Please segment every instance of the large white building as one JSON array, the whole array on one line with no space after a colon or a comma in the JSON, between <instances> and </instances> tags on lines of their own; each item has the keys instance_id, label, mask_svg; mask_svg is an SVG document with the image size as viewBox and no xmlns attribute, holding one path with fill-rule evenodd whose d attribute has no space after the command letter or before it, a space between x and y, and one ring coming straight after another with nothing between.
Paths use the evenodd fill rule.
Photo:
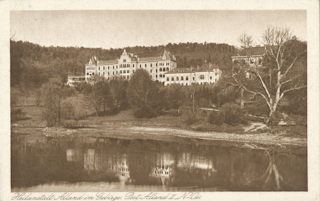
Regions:
<instances>
[{"instance_id":1,"label":"large white building","mask_svg":"<svg viewBox=\"0 0 320 201\"><path fill-rule=\"evenodd\" d=\"M161 82L165 82L165 73L177 67L176 59L174 55L171 55L168 51L164 51L163 55L158 57L150 57L140 58L136 55L131 54L133 53L127 53L125 49L119 59L115 60L100 60L95 57L90 59L89 63L85 65L85 80L88 82L91 78L92 75L97 75L105 77L108 80L116 79L117 78L130 79L132 75L138 69L143 69L149 72L150 76L154 81L157 80Z\"/></svg>"},{"instance_id":2,"label":"large white building","mask_svg":"<svg viewBox=\"0 0 320 201\"><path fill-rule=\"evenodd\" d=\"M209 63L206 63L201 66L186 68L179 68L173 69L166 73L165 77L166 76L164 84L165 86L173 84L188 85L190 85L194 83L199 84L213 84L217 82L221 76L222 72L217 65Z\"/></svg>"},{"instance_id":3,"label":"large white building","mask_svg":"<svg viewBox=\"0 0 320 201\"><path fill-rule=\"evenodd\" d=\"M141 58L131 53L127 53L125 49L119 59L115 60L100 60L95 57L91 58L88 64L85 64L85 76L68 76L68 85L71 86L79 82L89 82L92 80L92 76L96 75L105 77L107 80L111 80L119 78L126 79L130 79L137 69L144 69L149 73L152 80L162 82L165 86L173 84L190 85L193 83L202 84L213 84L217 82L221 76L222 72L217 65L205 62L201 67L177 68L176 58L167 51L164 51L163 55L158 57L149 57Z\"/></svg>"}]
</instances>

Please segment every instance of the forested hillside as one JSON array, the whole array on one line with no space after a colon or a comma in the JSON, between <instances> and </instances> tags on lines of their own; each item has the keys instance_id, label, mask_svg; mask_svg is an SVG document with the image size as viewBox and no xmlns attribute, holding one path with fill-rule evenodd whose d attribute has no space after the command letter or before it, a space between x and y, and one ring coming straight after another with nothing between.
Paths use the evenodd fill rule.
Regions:
<instances>
[{"instance_id":1,"label":"forested hillside","mask_svg":"<svg viewBox=\"0 0 320 201\"><path fill-rule=\"evenodd\" d=\"M73 47L44 47L29 42L15 41L10 41L11 67L11 86L16 86L23 80L37 88L47 81L49 78L56 77L61 77L65 82L68 75L84 75L84 64L87 63L92 56L96 56L101 60L118 59L122 53L123 49L124 48L112 49ZM139 46L133 47L125 47L127 52L136 54L140 57L158 56L162 55L164 50L167 50L176 56L178 67L184 67L200 65L206 60L219 65L222 70L228 69L231 65L231 55L236 51L236 47L225 44L207 43L186 43L172 44L170 43L165 46L159 46L143 47Z\"/></svg>"}]
</instances>

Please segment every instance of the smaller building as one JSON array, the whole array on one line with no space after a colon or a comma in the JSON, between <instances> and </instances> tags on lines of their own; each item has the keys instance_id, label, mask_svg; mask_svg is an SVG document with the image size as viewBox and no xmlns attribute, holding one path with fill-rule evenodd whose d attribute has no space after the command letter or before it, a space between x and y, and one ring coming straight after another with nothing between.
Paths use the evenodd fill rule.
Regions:
<instances>
[{"instance_id":1,"label":"smaller building","mask_svg":"<svg viewBox=\"0 0 320 201\"><path fill-rule=\"evenodd\" d=\"M250 65L252 67L258 66L258 67L262 66L262 62L264 54L265 54L266 48L265 46L256 46L254 47L244 48L236 53L235 55L231 57L233 63L236 64L240 62L243 62Z\"/></svg>"},{"instance_id":2,"label":"smaller building","mask_svg":"<svg viewBox=\"0 0 320 201\"><path fill-rule=\"evenodd\" d=\"M85 78L85 76L68 76L67 86L68 84L68 86L72 86L72 87L76 85L74 84L81 83L82 83L86 81Z\"/></svg>"},{"instance_id":3,"label":"smaller building","mask_svg":"<svg viewBox=\"0 0 320 201\"><path fill-rule=\"evenodd\" d=\"M187 86L193 84L193 83L200 84L212 84L217 83L219 79L221 76L222 72L216 64L206 63L205 64L200 67L201 66L186 68L179 68L173 69L166 73L165 76L165 81L164 85L167 86L173 84L178 84Z\"/></svg>"}]
</instances>

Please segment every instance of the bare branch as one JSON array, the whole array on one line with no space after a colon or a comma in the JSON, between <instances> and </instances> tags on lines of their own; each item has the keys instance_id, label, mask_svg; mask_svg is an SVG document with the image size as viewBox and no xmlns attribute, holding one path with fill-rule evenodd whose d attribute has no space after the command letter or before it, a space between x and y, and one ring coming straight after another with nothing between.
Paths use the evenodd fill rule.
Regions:
<instances>
[{"instance_id":1,"label":"bare branch","mask_svg":"<svg viewBox=\"0 0 320 201\"><path fill-rule=\"evenodd\" d=\"M291 69L298 58L308 50L306 50L302 52L294 58L293 62L292 62L285 72L285 73L282 74L282 77L284 77L290 70Z\"/></svg>"},{"instance_id":2,"label":"bare branch","mask_svg":"<svg viewBox=\"0 0 320 201\"><path fill-rule=\"evenodd\" d=\"M296 85L292 88L285 90L281 93L280 100L284 95L284 94L290 91L296 90L300 89L305 88L308 86L306 85L305 85L298 87L299 84Z\"/></svg>"},{"instance_id":3,"label":"bare branch","mask_svg":"<svg viewBox=\"0 0 320 201\"><path fill-rule=\"evenodd\" d=\"M250 47L252 45L253 41L252 36L250 36L245 33L244 33L240 35L238 39L239 42L245 47Z\"/></svg>"},{"instance_id":4,"label":"bare branch","mask_svg":"<svg viewBox=\"0 0 320 201\"><path fill-rule=\"evenodd\" d=\"M301 76L302 75L298 75L290 79L283 82L279 82L281 83L278 85L282 85L288 83Z\"/></svg>"}]
</instances>

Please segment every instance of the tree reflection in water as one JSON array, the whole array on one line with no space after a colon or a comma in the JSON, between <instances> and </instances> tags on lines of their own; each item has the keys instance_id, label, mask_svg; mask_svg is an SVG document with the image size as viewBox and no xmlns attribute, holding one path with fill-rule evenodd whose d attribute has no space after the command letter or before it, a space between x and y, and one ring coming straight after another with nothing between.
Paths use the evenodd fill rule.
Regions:
<instances>
[{"instance_id":1,"label":"tree reflection in water","mask_svg":"<svg viewBox=\"0 0 320 201\"><path fill-rule=\"evenodd\" d=\"M306 151L289 151L282 148L277 149L260 147L255 145L245 145L241 147L213 145L200 145L190 142L167 142L147 140L125 140L105 138L56 137L52 138L31 138L31 136L18 136L12 135L12 149L11 170L12 188L29 187L41 184L54 184L58 182L78 183L83 182L116 182L122 185L134 185L151 186L162 186L162 190L166 191L173 187L177 189L207 190L218 189L231 191L292 190L307 191L307 174Z\"/></svg>"}]
</instances>

